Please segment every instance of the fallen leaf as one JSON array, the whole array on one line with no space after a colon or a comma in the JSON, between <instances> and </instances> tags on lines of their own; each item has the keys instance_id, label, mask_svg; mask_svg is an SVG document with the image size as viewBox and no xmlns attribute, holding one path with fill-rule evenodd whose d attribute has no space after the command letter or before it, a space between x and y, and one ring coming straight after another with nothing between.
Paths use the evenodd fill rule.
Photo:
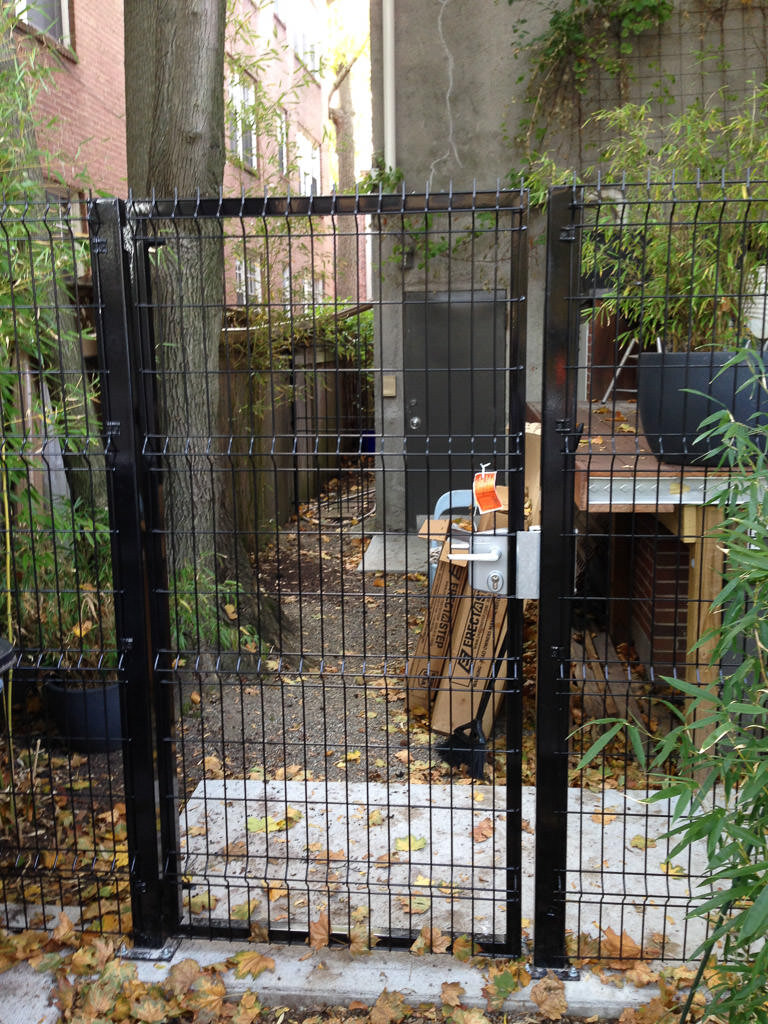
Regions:
<instances>
[{"instance_id":1,"label":"fallen leaf","mask_svg":"<svg viewBox=\"0 0 768 1024\"><path fill-rule=\"evenodd\" d=\"M173 965L169 971L166 984L176 996L180 996L188 990L200 975L200 965L193 959L187 958Z\"/></svg>"},{"instance_id":2,"label":"fallen leaf","mask_svg":"<svg viewBox=\"0 0 768 1024\"><path fill-rule=\"evenodd\" d=\"M303 816L302 812L294 808L287 807L284 818L277 819L268 815L264 817L254 816L248 816L246 823L247 830L254 833L271 833L281 831L286 831L296 825Z\"/></svg>"},{"instance_id":3,"label":"fallen leaf","mask_svg":"<svg viewBox=\"0 0 768 1024\"><path fill-rule=\"evenodd\" d=\"M549 1020L560 1020L567 1011L567 1002L565 996L565 984L549 969L546 976L531 988L530 997L535 1002L543 1016Z\"/></svg>"},{"instance_id":4,"label":"fallen leaf","mask_svg":"<svg viewBox=\"0 0 768 1024\"><path fill-rule=\"evenodd\" d=\"M226 614L229 620L232 621L236 620L238 618L238 614L236 606L230 603L228 603L223 606Z\"/></svg>"},{"instance_id":5,"label":"fallen leaf","mask_svg":"<svg viewBox=\"0 0 768 1024\"><path fill-rule=\"evenodd\" d=\"M674 865L667 861L663 861L660 866L662 871L669 876L678 877L684 877L686 873L684 868L680 865Z\"/></svg>"},{"instance_id":6,"label":"fallen leaf","mask_svg":"<svg viewBox=\"0 0 768 1024\"><path fill-rule=\"evenodd\" d=\"M260 902L258 897L254 897L248 902L242 904L234 905L231 910L231 915L234 920L247 920L250 918L251 914Z\"/></svg>"},{"instance_id":7,"label":"fallen leaf","mask_svg":"<svg viewBox=\"0 0 768 1024\"><path fill-rule=\"evenodd\" d=\"M439 929L424 926L419 935L410 948L411 952L417 955L423 955L429 953L443 953L447 952L451 944L451 938L442 934Z\"/></svg>"},{"instance_id":8,"label":"fallen leaf","mask_svg":"<svg viewBox=\"0 0 768 1024\"><path fill-rule=\"evenodd\" d=\"M523 961L512 960L492 962L490 966L487 983L482 990L489 1011L496 1011L501 1009L506 999L514 992L528 984L531 979Z\"/></svg>"},{"instance_id":9,"label":"fallen leaf","mask_svg":"<svg viewBox=\"0 0 768 1024\"><path fill-rule=\"evenodd\" d=\"M288 889L284 882L280 881L267 881L264 885L267 890L269 902L274 902L288 895Z\"/></svg>"},{"instance_id":10,"label":"fallen leaf","mask_svg":"<svg viewBox=\"0 0 768 1024\"><path fill-rule=\"evenodd\" d=\"M465 990L459 982L444 982L441 987L441 1001L443 1005L458 1007L461 1003L461 998L465 995Z\"/></svg>"},{"instance_id":11,"label":"fallen leaf","mask_svg":"<svg viewBox=\"0 0 768 1024\"><path fill-rule=\"evenodd\" d=\"M379 826L383 825L383 818L380 810L376 809L371 811L368 818L368 823L369 827Z\"/></svg>"},{"instance_id":12,"label":"fallen leaf","mask_svg":"<svg viewBox=\"0 0 768 1024\"><path fill-rule=\"evenodd\" d=\"M399 899L402 909L408 914L415 915L426 913L431 904L431 898L422 896L400 896Z\"/></svg>"},{"instance_id":13,"label":"fallen leaf","mask_svg":"<svg viewBox=\"0 0 768 1024\"><path fill-rule=\"evenodd\" d=\"M256 978L265 971L273 971L275 967L274 959L255 951L245 951L231 956L227 962L233 968L236 978L243 978L249 975Z\"/></svg>"},{"instance_id":14,"label":"fallen leaf","mask_svg":"<svg viewBox=\"0 0 768 1024\"><path fill-rule=\"evenodd\" d=\"M390 992L385 988L371 1009L368 1020L370 1024L399 1024L412 1010L400 992Z\"/></svg>"},{"instance_id":15,"label":"fallen leaf","mask_svg":"<svg viewBox=\"0 0 768 1024\"><path fill-rule=\"evenodd\" d=\"M624 930L620 937L609 927L602 930L604 935L603 944L603 951L612 958L611 966L621 965L626 961L636 961L641 959L643 952L641 948Z\"/></svg>"},{"instance_id":16,"label":"fallen leaf","mask_svg":"<svg viewBox=\"0 0 768 1024\"><path fill-rule=\"evenodd\" d=\"M408 836L396 838L395 843L395 849L400 852L417 851L426 847L428 841L423 837L416 837L409 834Z\"/></svg>"},{"instance_id":17,"label":"fallen leaf","mask_svg":"<svg viewBox=\"0 0 768 1024\"><path fill-rule=\"evenodd\" d=\"M656 840L644 835L639 834L632 837L630 841L630 847L642 850L655 848L657 845Z\"/></svg>"},{"instance_id":18,"label":"fallen leaf","mask_svg":"<svg viewBox=\"0 0 768 1024\"><path fill-rule=\"evenodd\" d=\"M359 921L351 927L349 936L350 940L349 952L354 956L367 955L379 940L378 936L371 933L367 921Z\"/></svg>"},{"instance_id":19,"label":"fallen leaf","mask_svg":"<svg viewBox=\"0 0 768 1024\"><path fill-rule=\"evenodd\" d=\"M52 934L52 938L63 945L72 945L78 940L74 929L74 925L65 912L61 912L56 926Z\"/></svg>"},{"instance_id":20,"label":"fallen leaf","mask_svg":"<svg viewBox=\"0 0 768 1024\"><path fill-rule=\"evenodd\" d=\"M231 1024L252 1024L260 1017L263 1007L259 1002L257 994L251 990L243 994L231 1019Z\"/></svg>"},{"instance_id":21,"label":"fallen leaf","mask_svg":"<svg viewBox=\"0 0 768 1024\"><path fill-rule=\"evenodd\" d=\"M186 902L192 914L197 915L203 914L212 911L216 906L218 902L218 897L208 891L197 894L189 898Z\"/></svg>"},{"instance_id":22,"label":"fallen leaf","mask_svg":"<svg viewBox=\"0 0 768 1024\"><path fill-rule=\"evenodd\" d=\"M651 969L647 962L643 961L639 961L626 970L624 976L627 983L633 985L638 988L657 983L659 979L659 974Z\"/></svg>"},{"instance_id":23,"label":"fallen leaf","mask_svg":"<svg viewBox=\"0 0 768 1024\"><path fill-rule=\"evenodd\" d=\"M614 807L611 807L600 810L596 810L591 816L592 821L604 827L616 819L618 809Z\"/></svg>"},{"instance_id":24,"label":"fallen leaf","mask_svg":"<svg viewBox=\"0 0 768 1024\"><path fill-rule=\"evenodd\" d=\"M454 940L452 948L452 955L461 962L466 962L473 956L482 951L481 947L470 938L470 936L464 934L459 936Z\"/></svg>"},{"instance_id":25,"label":"fallen leaf","mask_svg":"<svg viewBox=\"0 0 768 1024\"><path fill-rule=\"evenodd\" d=\"M310 921L308 943L313 949L318 950L328 946L329 942L329 919L327 913L321 913L315 922Z\"/></svg>"},{"instance_id":26,"label":"fallen leaf","mask_svg":"<svg viewBox=\"0 0 768 1024\"><path fill-rule=\"evenodd\" d=\"M494 828L492 820L489 818L485 818L473 828L472 833L473 841L476 843L481 843L485 841L493 835Z\"/></svg>"}]
</instances>

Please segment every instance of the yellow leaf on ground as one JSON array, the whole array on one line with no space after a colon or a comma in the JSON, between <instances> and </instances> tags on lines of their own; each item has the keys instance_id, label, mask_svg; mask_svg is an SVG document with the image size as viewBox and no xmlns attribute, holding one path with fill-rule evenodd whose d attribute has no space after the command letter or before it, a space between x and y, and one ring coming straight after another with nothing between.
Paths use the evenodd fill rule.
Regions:
<instances>
[{"instance_id":1,"label":"yellow leaf on ground","mask_svg":"<svg viewBox=\"0 0 768 1024\"><path fill-rule=\"evenodd\" d=\"M427 843L426 838L422 837L416 837L409 834L408 836L396 838L395 843L395 849L400 852L417 851L425 848Z\"/></svg>"},{"instance_id":2,"label":"yellow leaf on ground","mask_svg":"<svg viewBox=\"0 0 768 1024\"><path fill-rule=\"evenodd\" d=\"M600 810L596 810L591 816L592 821L604 827L614 821L616 818L618 810L616 807L610 807Z\"/></svg>"},{"instance_id":3,"label":"yellow leaf on ground","mask_svg":"<svg viewBox=\"0 0 768 1024\"><path fill-rule=\"evenodd\" d=\"M229 957L228 964L232 966L236 977L243 978L248 974L255 978L265 971L273 971L275 967L274 959L255 951L245 951Z\"/></svg>"}]
</instances>

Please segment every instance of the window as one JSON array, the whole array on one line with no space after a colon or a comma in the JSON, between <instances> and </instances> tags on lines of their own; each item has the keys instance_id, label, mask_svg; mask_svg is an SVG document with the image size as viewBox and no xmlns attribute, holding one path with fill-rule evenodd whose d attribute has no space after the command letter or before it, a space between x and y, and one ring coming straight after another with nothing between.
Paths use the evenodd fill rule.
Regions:
<instances>
[{"instance_id":1,"label":"window","mask_svg":"<svg viewBox=\"0 0 768 1024\"><path fill-rule=\"evenodd\" d=\"M288 41L296 56L311 72L319 71L318 42L323 36L316 8L312 0L278 0L274 0L274 14L287 29Z\"/></svg>"},{"instance_id":2,"label":"window","mask_svg":"<svg viewBox=\"0 0 768 1024\"><path fill-rule=\"evenodd\" d=\"M289 136L288 117L287 112L283 109L280 113L278 128L278 169L280 174L286 176L289 169L289 159L288 142Z\"/></svg>"},{"instance_id":3,"label":"window","mask_svg":"<svg viewBox=\"0 0 768 1024\"><path fill-rule=\"evenodd\" d=\"M28 25L36 30L49 36L65 46L70 46L70 29L68 0L16 0L16 14Z\"/></svg>"},{"instance_id":4,"label":"window","mask_svg":"<svg viewBox=\"0 0 768 1024\"><path fill-rule=\"evenodd\" d=\"M258 304L262 302L262 288L261 267L258 261L254 260L244 261L238 258L235 262L235 288L236 302L241 305L247 305Z\"/></svg>"},{"instance_id":5,"label":"window","mask_svg":"<svg viewBox=\"0 0 768 1024\"><path fill-rule=\"evenodd\" d=\"M256 164L255 145L255 136L253 128L255 105L256 100L254 83L249 80L231 82L230 88L230 152L247 167L254 168Z\"/></svg>"},{"instance_id":6,"label":"window","mask_svg":"<svg viewBox=\"0 0 768 1024\"><path fill-rule=\"evenodd\" d=\"M302 195L317 195L320 188L320 149L306 136L300 131L297 135L297 161L299 176L299 190Z\"/></svg>"}]
</instances>

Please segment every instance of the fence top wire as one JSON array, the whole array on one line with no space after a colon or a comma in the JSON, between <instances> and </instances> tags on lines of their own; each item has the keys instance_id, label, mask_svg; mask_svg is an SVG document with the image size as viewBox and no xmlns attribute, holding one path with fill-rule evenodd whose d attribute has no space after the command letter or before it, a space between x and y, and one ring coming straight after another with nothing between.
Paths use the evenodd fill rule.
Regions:
<instances>
[{"instance_id":1,"label":"fence top wire","mask_svg":"<svg viewBox=\"0 0 768 1024\"><path fill-rule=\"evenodd\" d=\"M200 197L172 197L128 198L131 214L141 218L188 219L229 217L319 216L396 213L506 210L519 212L525 209L527 202L527 191L497 189L496 191L470 192L375 194L333 194L324 196Z\"/></svg>"}]
</instances>

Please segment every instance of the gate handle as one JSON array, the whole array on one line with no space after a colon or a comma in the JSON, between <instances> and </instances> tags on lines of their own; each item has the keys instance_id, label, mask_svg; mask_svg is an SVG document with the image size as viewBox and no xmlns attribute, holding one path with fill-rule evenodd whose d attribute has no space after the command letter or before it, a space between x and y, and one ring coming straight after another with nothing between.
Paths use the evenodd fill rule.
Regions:
<instances>
[{"instance_id":1,"label":"gate handle","mask_svg":"<svg viewBox=\"0 0 768 1024\"><path fill-rule=\"evenodd\" d=\"M486 552L474 553L461 553L452 551L448 552L447 557L448 561L485 562L494 562L500 560L502 556L502 550L497 547L493 547Z\"/></svg>"}]
</instances>

